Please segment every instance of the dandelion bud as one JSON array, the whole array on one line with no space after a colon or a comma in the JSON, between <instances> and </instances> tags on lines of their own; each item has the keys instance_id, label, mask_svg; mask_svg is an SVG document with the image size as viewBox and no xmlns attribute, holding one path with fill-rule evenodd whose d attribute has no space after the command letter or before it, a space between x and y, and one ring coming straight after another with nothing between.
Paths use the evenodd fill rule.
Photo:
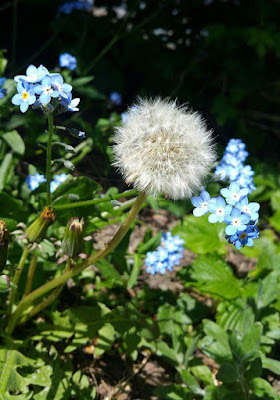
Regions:
<instances>
[{"instance_id":1,"label":"dandelion bud","mask_svg":"<svg viewBox=\"0 0 280 400\"><path fill-rule=\"evenodd\" d=\"M114 158L114 164L121 172L126 181L132 183L135 189L145 192L154 197L162 193L174 199L190 198L194 192L200 189L213 164L215 157L212 141L211 132L207 130L206 126L199 114L191 111L184 107L178 107L175 102L160 99L152 100L140 100L136 107L130 109L126 114L126 119L122 126L117 128L115 134L115 144L113 148Z\"/></svg>"},{"instance_id":2,"label":"dandelion bud","mask_svg":"<svg viewBox=\"0 0 280 400\"><path fill-rule=\"evenodd\" d=\"M64 237L61 246L63 253L68 255L69 257L74 258L78 256L83 251L84 243L83 239L84 237L84 219L79 220L78 218L74 217L68 223L66 227Z\"/></svg>"},{"instance_id":3,"label":"dandelion bud","mask_svg":"<svg viewBox=\"0 0 280 400\"><path fill-rule=\"evenodd\" d=\"M0 220L0 272L5 268L7 259L8 252L9 238L7 226L3 220Z\"/></svg>"},{"instance_id":4,"label":"dandelion bud","mask_svg":"<svg viewBox=\"0 0 280 400\"><path fill-rule=\"evenodd\" d=\"M26 236L31 243L40 243L44 238L48 228L55 220L55 216L51 207L48 206L44 208L44 209L40 216L27 228L25 232Z\"/></svg>"}]
</instances>

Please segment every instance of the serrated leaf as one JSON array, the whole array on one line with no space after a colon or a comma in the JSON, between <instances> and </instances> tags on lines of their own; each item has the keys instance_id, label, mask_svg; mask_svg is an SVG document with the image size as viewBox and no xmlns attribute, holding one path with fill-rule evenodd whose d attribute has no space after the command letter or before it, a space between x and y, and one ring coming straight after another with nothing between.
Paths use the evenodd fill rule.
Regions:
<instances>
[{"instance_id":1,"label":"serrated leaf","mask_svg":"<svg viewBox=\"0 0 280 400\"><path fill-rule=\"evenodd\" d=\"M240 281L234 277L232 272L229 266L224 260L217 256L211 255L206 256L201 256L196 258L193 263L191 267L190 275L194 281L195 286L200 288L202 291L219 297L228 299L235 298L240 296Z\"/></svg>"}]
</instances>

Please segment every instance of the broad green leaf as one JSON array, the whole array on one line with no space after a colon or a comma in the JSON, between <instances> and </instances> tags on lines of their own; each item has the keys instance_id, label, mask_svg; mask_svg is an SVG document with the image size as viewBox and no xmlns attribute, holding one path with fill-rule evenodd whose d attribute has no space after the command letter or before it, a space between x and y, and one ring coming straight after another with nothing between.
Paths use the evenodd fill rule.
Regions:
<instances>
[{"instance_id":1,"label":"broad green leaf","mask_svg":"<svg viewBox=\"0 0 280 400\"><path fill-rule=\"evenodd\" d=\"M249 386L251 391L257 396L257 399L264 400L278 400L279 398L274 391L271 385L265 380L261 378L255 378L249 382Z\"/></svg>"},{"instance_id":2,"label":"broad green leaf","mask_svg":"<svg viewBox=\"0 0 280 400\"><path fill-rule=\"evenodd\" d=\"M9 286L7 281L4 277L0 276L0 293L4 292L8 292L9 290Z\"/></svg>"},{"instance_id":3,"label":"broad green leaf","mask_svg":"<svg viewBox=\"0 0 280 400\"><path fill-rule=\"evenodd\" d=\"M233 298L240 296L240 281L234 277L232 272L228 264L219 257L214 255L204 255L196 258L192 264L190 274L192 278L195 282L191 283L204 292L209 293L215 295L219 297L228 299Z\"/></svg>"},{"instance_id":4,"label":"broad green leaf","mask_svg":"<svg viewBox=\"0 0 280 400\"><path fill-rule=\"evenodd\" d=\"M24 392L24 393L28 392L28 386L29 382L27 378L24 377L16 370L20 367L26 366L34 364L34 360L29 359L22 354L16 350L11 350L1 349L0 352L0 395L5 396L6 393L17 391Z\"/></svg>"},{"instance_id":5,"label":"broad green leaf","mask_svg":"<svg viewBox=\"0 0 280 400\"><path fill-rule=\"evenodd\" d=\"M263 328L262 324L260 322L256 322L253 326L248 328L243 338L242 343L243 351L246 353L250 351L257 350L259 350L261 339Z\"/></svg>"},{"instance_id":6,"label":"broad green leaf","mask_svg":"<svg viewBox=\"0 0 280 400\"><path fill-rule=\"evenodd\" d=\"M16 130L14 130L3 134L3 138L6 142L11 148L14 152L20 155L23 155L25 151L25 144L22 138Z\"/></svg>"},{"instance_id":7,"label":"broad green leaf","mask_svg":"<svg viewBox=\"0 0 280 400\"><path fill-rule=\"evenodd\" d=\"M278 375L280 375L280 362L277 360L271 359L262 355L262 364L263 368L268 369Z\"/></svg>"},{"instance_id":8,"label":"broad green leaf","mask_svg":"<svg viewBox=\"0 0 280 400\"><path fill-rule=\"evenodd\" d=\"M229 343L229 339L227 333L219 326L215 322L205 319L207 320L203 320L203 329L207 336L202 339L199 346L205 354L212 358L220 364L227 361L232 361L232 354Z\"/></svg>"},{"instance_id":9,"label":"broad green leaf","mask_svg":"<svg viewBox=\"0 0 280 400\"><path fill-rule=\"evenodd\" d=\"M232 383L237 382L240 376L239 375L238 367L237 365L233 363L225 362L220 367L217 375L217 379L225 383Z\"/></svg>"},{"instance_id":10,"label":"broad green leaf","mask_svg":"<svg viewBox=\"0 0 280 400\"><path fill-rule=\"evenodd\" d=\"M13 164L13 157L11 153L7 153L4 158L0 166L0 191L4 189L11 171Z\"/></svg>"},{"instance_id":11,"label":"broad green leaf","mask_svg":"<svg viewBox=\"0 0 280 400\"><path fill-rule=\"evenodd\" d=\"M204 394L204 390L202 389L201 388L195 378L185 369L178 369L179 372L183 381L191 391L195 394L199 395L203 395Z\"/></svg>"},{"instance_id":12,"label":"broad green leaf","mask_svg":"<svg viewBox=\"0 0 280 400\"><path fill-rule=\"evenodd\" d=\"M115 333L116 333L114 328L111 324L107 323L98 331L97 336L97 343L94 350L94 355L97 357L101 356L104 352L108 350L112 347L115 337Z\"/></svg>"},{"instance_id":13,"label":"broad green leaf","mask_svg":"<svg viewBox=\"0 0 280 400\"><path fill-rule=\"evenodd\" d=\"M172 231L173 234L179 234L182 239L184 239L186 248L187 248L198 254L205 254L215 252L222 254L226 254L226 249L224 235L225 237L224 228L224 224L216 223L218 224L212 224L208 222L207 216L204 216L197 218L191 215L189 215L184 218L183 224L178 224Z\"/></svg>"},{"instance_id":14,"label":"broad green leaf","mask_svg":"<svg viewBox=\"0 0 280 400\"><path fill-rule=\"evenodd\" d=\"M193 398L193 393L191 392L187 388L180 385L169 385L165 386L161 386L157 387L154 391L155 395L161 400L192 400Z\"/></svg>"},{"instance_id":15,"label":"broad green leaf","mask_svg":"<svg viewBox=\"0 0 280 400\"><path fill-rule=\"evenodd\" d=\"M59 185L53 194L53 199L56 199L55 204L63 204L62 197L64 198L72 194L77 194L79 197L79 201L84 200L88 200L92 199L94 194L101 189L100 185L96 182L90 178L81 176L79 177L74 177L69 175L68 179L64 182ZM73 207L74 209L74 204Z\"/></svg>"}]
</instances>

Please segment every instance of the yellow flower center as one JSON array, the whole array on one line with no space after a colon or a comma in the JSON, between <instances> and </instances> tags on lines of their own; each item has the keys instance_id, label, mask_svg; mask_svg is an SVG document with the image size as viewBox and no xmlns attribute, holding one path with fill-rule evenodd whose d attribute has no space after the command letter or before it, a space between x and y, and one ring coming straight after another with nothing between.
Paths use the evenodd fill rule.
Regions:
<instances>
[{"instance_id":1,"label":"yellow flower center","mask_svg":"<svg viewBox=\"0 0 280 400\"><path fill-rule=\"evenodd\" d=\"M26 100L29 96L29 95L25 90L22 94L23 101L24 100Z\"/></svg>"},{"instance_id":2,"label":"yellow flower center","mask_svg":"<svg viewBox=\"0 0 280 400\"><path fill-rule=\"evenodd\" d=\"M240 238L243 239L245 239L247 235L245 234L247 233L242 233L241 235L240 233Z\"/></svg>"}]
</instances>

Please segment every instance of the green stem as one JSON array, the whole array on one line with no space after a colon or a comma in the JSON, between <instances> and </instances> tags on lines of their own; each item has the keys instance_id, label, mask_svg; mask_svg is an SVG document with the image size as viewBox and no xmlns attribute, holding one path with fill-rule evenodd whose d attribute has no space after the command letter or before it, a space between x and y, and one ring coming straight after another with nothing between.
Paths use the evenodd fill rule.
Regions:
<instances>
[{"instance_id":1,"label":"green stem","mask_svg":"<svg viewBox=\"0 0 280 400\"><path fill-rule=\"evenodd\" d=\"M65 283L70 278L76 275L95 262L104 257L109 253L113 251L126 234L130 226L136 217L146 197L145 193L140 192L135 202L129 212L125 220L109 243L104 246L106 247L98 251L82 263L75 266L58 277L52 280L30 293L29 295L22 299L14 313L12 314L8 324L6 332L8 336L12 334L18 320L26 308L38 298L53 289Z\"/></svg>"},{"instance_id":2,"label":"green stem","mask_svg":"<svg viewBox=\"0 0 280 400\"><path fill-rule=\"evenodd\" d=\"M32 288L32 286L34 275L36 270L38 257L36 255L32 255L31 261L30 264L28 271L26 282L26 284L23 296L24 297L29 294Z\"/></svg>"},{"instance_id":3,"label":"green stem","mask_svg":"<svg viewBox=\"0 0 280 400\"><path fill-rule=\"evenodd\" d=\"M53 130L54 132L53 121L53 114L49 112L48 117L48 129L49 135L48 139L47 152L46 174L47 184L47 205L50 206L51 202L50 184L51 182L51 162L52 148Z\"/></svg>"},{"instance_id":4,"label":"green stem","mask_svg":"<svg viewBox=\"0 0 280 400\"><path fill-rule=\"evenodd\" d=\"M13 305L14 304L17 292L17 288L23 268L29 252L27 248L25 246L24 248L19 263L14 276L13 283L15 286L12 290L9 303L9 307L8 311L9 315L12 311Z\"/></svg>"},{"instance_id":5,"label":"green stem","mask_svg":"<svg viewBox=\"0 0 280 400\"><path fill-rule=\"evenodd\" d=\"M59 295L63 289L65 284L62 284L54 289L52 293L40 303L36 306L27 314L20 320L20 324L22 324L33 317L51 304ZM70 269L71 265L71 259L69 258L66 265L65 270L64 272Z\"/></svg>"},{"instance_id":6,"label":"green stem","mask_svg":"<svg viewBox=\"0 0 280 400\"><path fill-rule=\"evenodd\" d=\"M70 209L78 207L82 207L89 206L109 201L118 199L120 198L132 196L137 194L137 190L132 189L116 195L112 195L97 199L88 200L79 202L76 202L68 204L63 204L55 205L54 203L53 208L56 210L61 210L70 208Z\"/></svg>"}]
</instances>

